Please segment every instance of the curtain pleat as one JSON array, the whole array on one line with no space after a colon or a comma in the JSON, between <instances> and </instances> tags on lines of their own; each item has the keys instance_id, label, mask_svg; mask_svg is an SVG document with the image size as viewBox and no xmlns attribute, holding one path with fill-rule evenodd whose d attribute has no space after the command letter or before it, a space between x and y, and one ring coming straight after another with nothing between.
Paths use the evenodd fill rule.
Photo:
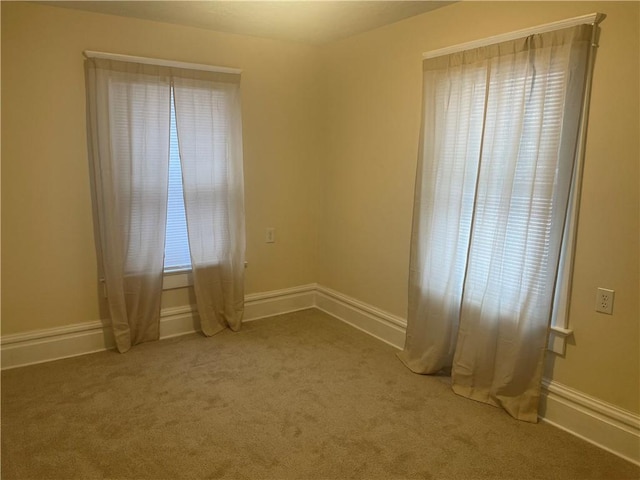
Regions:
<instances>
[{"instance_id":1,"label":"curtain pleat","mask_svg":"<svg viewBox=\"0 0 640 480\"><path fill-rule=\"evenodd\" d=\"M424 61L423 123L415 193L407 335L401 360L416 373L432 373L451 367L453 389L456 393L504 408L516 418L536 422L543 362L576 149L587 62L593 25L582 25Z\"/></svg>"}]
</instances>

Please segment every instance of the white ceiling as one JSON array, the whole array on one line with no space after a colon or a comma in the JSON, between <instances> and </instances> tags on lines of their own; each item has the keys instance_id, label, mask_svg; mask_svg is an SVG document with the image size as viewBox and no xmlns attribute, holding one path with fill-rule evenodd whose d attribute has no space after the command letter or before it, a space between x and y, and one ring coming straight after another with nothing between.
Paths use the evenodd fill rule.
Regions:
<instances>
[{"instance_id":1,"label":"white ceiling","mask_svg":"<svg viewBox=\"0 0 640 480\"><path fill-rule=\"evenodd\" d=\"M59 1L45 2L49 5L184 25L224 32L317 44L333 41L379 27L453 3L446 1L337 1L330 0L285 1L197 1L185 0L163 1L124 1L111 0L107 1Z\"/></svg>"}]
</instances>

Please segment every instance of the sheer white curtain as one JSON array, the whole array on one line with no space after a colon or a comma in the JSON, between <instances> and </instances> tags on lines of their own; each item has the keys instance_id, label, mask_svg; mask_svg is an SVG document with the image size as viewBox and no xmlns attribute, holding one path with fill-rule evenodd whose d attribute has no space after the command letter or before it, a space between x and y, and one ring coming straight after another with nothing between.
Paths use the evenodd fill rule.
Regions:
<instances>
[{"instance_id":1,"label":"sheer white curtain","mask_svg":"<svg viewBox=\"0 0 640 480\"><path fill-rule=\"evenodd\" d=\"M211 80L207 79L174 77L174 93L177 129L182 171L188 234L195 293L202 330L207 335L212 335L227 327L238 330L241 323L244 305L244 249L245 243L243 193L242 139L239 76L228 76Z\"/></svg>"},{"instance_id":2,"label":"sheer white curtain","mask_svg":"<svg viewBox=\"0 0 640 480\"><path fill-rule=\"evenodd\" d=\"M86 62L88 131L94 211L97 216L97 239L101 273L105 281L112 326L118 350L124 353L135 343L158 339L163 268L165 224L166 220L170 111L170 78L151 66L89 58Z\"/></svg>"},{"instance_id":3,"label":"sheer white curtain","mask_svg":"<svg viewBox=\"0 0 640 480\"><path fill-rule=\"evenodd\" d=\"M423 125L416 188L412 242L407 340L400 358L414 372L433 373L451 366L454 392L504 408L516 418L536 422L542 367L555 286L559 256L575 159L588 56L590 50L593 25L582 25L431 59L424 60Z\"/></svg>"},{"instance_id":4,"label":"sheer white curtain","mask_svg":"<svg viewBox=\"0 0 640 480\"><path fill-rule=\"evenodd\" d=\"M164 262L165 231L167 212L171 111L171 92L173 87L188 235L197 305L203 332L210 336L228 326L235 330L240 328L244 302L244 253L245 245L243 191L242 136L239 74L177 67L163 62L159 65L133 61L90 57L86 62L88 135L99 267L106 284L111 320L118 350L124 353L134 344L158 338Z\"/></svg>"}]
</instances>

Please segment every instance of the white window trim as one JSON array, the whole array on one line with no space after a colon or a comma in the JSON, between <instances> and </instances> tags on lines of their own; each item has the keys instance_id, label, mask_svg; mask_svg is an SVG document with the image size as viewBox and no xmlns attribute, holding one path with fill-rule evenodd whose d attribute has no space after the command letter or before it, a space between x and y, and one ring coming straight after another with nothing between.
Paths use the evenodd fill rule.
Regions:
<instances>
[{"instance_id":1,"label":"white window trim","mask_svg":"<svg viewBox=\"0 0 640 480\"><path fill-rule=\"evenodd\" d=\"M83 53L86 58L95 58L136 63L185 69L215 72L220 73L241 74L243 70L229 67L222 67L210 65L184 62L153 58L110 53L86 50Z\"/></svg>"},{"instance_id":2,"label":"white window trim","mask_svg":"<svg viewBox=\"0 0 640 480\"><path fill-rule=\"evenodd\" d=\"M193 285L193 278L191 269L181 270L165 271L163 277L163 290L169 290L181 288L185 288Z\"/></svg>"},{"instance_id":3,"label":"white window trim","mask_svg":"<svg viewBox=\"0 0 640 480\"><path fill-rule=\"evenodd\" d=\"M586 145L586 136L588 124L595 55L597 47L597 27L593 32L591 50L588 61L585 88L579 132L573 183L570 195L568 217L566 221L563 247L558 268L559 281L561 282L556 291L560 298L556 300L552 314L547 349L560 356L565 356L567 341L574 333L569 324L569 319L572 283L574 268L575 251L582 185L582 178ZM596 25L604 19L604 14L597 13L589 16L579 17L575 19L591 17L592 21L584 21L580 23L592 23Z\"/></svg>"},{"instance_id":4,"label":"white window trim","mask_svg":"<svg viewBox=\"0 0 640 480\"><path fill-rule=\"evenodd\" d=\"M422 54L423 59L433 58L459 52L466 50L488 46L494 44L526 37L530 35L539 34L570 27L585 24L599 24L606 16L600 13L590 14L571 18L527 28L477 40L426 52Z\"/></svg>"},{"instance_id":5,"label":"white window trim","mask_svg":"<svg viewBox=\"0 0 640 480\"><path fill-rule=\"evenodd\" d=\"M193 285L192 269L185 269L183 270L163 271L163 284L162 291L189 287ZM102 294L104 298L108 297L107 293L105 279L100 277L99 282L102 288Z\"/></svg>"},{"instance_id":6,"label":"white window trim","mask_svg":"<svg viewBox=\"0 0 640 480\"><path fill-rule=\"evenodd\" d=\"M188 287L193 286L193 276L191 267L184 269L178 269L165 271L163 277L163 291ZM246 269L248 266L248 262L245 261L244 266Z\"/></svg>"}]
</instances>

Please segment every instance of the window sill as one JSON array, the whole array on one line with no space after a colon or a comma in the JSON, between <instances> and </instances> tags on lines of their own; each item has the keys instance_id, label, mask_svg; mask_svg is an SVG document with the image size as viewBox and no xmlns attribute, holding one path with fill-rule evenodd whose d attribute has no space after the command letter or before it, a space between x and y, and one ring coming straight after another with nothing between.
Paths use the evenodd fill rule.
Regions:
<instances>
[{"instance_id":1,"label":"window sill","mask_svg":"<svg viewBox=\"0 0 640 480\"><path fill-rule=\"evenodd\" d=\"M193 285L193 279L191 267L190 269L167 271L165 271L163 275L163 290L169 290L181 288L185 288ZM248 268L248 262L246 260L243 267Z\"/></svg>"},{"instance_id":2,"label":"window sill","mask_svg":"<svg viewBox=\"0 0 640 480\"><path fill-rule=\"evenodd\" d=\"M193 285L192 271L190 270L179 270L175 271L165 272L163 276L163 290L169 290L181 288L185 288Z\"/></svg>"},{"instance_id":3,"label":"window sill","mask_svg":"<svg viewBox=\"0 0 640 480\"><path fill-rule=\"evenodd\" d=\"M573 330L554 326L551 326L550 329L547 349L552 352L561 356L565 355L567 340L573 334Z\"/></svg>"}]
</instances>

